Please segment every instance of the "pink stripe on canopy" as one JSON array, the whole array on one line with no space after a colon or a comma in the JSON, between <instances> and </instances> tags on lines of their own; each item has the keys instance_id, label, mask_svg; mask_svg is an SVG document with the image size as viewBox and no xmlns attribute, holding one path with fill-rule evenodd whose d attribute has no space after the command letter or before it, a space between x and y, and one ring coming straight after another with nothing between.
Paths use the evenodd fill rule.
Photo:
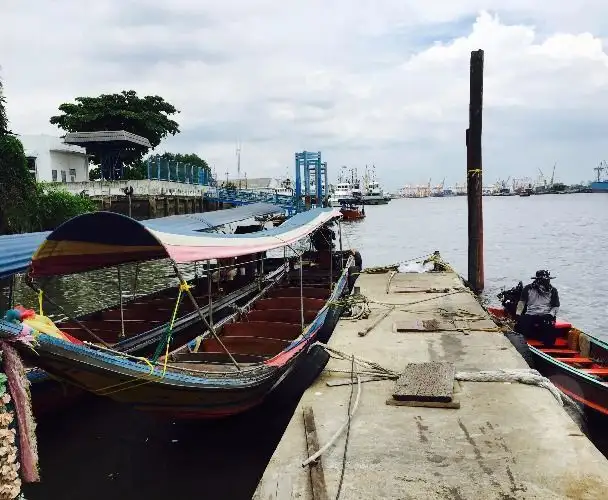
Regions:
<instances>
[{"instance_id":1,"label":"pink stripe on canopy","mask_svg":"<svg viewBox=\"0 0 608 500\"><path fill-rule=\"evenodd\" d=\"M317 209L316 214L308 212L297 215L279 227L271 230L243 235L230 235L206 234L199 236L188 236L150 231L164 247L169 257L179 263L183 263L222 258L228 258L263 252L290 245L312 233L331 220L341 216L341 211L334 209ZM309 217L298 217L307 215Z\"/></svg>"}]
</instances>

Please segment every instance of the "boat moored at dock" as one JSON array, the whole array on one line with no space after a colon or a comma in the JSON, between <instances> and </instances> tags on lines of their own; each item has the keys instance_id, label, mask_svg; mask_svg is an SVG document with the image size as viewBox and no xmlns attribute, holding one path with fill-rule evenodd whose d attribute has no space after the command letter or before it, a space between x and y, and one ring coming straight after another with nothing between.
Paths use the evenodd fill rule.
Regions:
<instances>
[{"instance_id":1,"label":"boat moored at dock","mask_svg":"<svg viewBox=\"0 0 608 500\"><path fill-rule=\"evenodd\" d=\"M158 335L146 339L154 354L131 354L106 341L98 345L76 330L43 333L8 321L0 321L0 336L11 340L27 359L53 376L98 395L106 396L139 409L175 418L217 418L239 413L257 405L288 378L294 368L304 360L316 340L327 341L340 314L339 298L351 288L356 270L354 256L317 244L319 250L288 257L285 250L301 239L323 231L342 215L334 209L315 209L294 216L279 227L251 234L192 234L188 231L169 233L152 229L124 216L103 212L83 215L70 220L49 235L32 259L31 274L33 278L78 273L135 262L168 258L180 283L172 312L158 310ZM283 248L285 255L274 259L275 269L271 275L259 277L243 301L231 303L231 313L215 322L205 315L191 286L184 279L179 269L181 263L216 260L224 266L239 269L258 261L262 270L264 253ZM128 310L121 307L118 318L101 317L96 334L119 335ZM188 320L178 324L175 320L177 313L186 303L189 309ZM29 344L33 334L34 351Z\"/></svg>"},{"instance_id":2,"label":"boat moored at dock","mask_svg":"<svg viewBox=\"0 0 608 500\"><path fill-rule=\"evenodd\" d=\"M515 345L531 367L536 369L550 380L559 389L587 410L608 417L608 344L578 329L566 321L556 320L554 325L555 343L547 347L540 339L527 338L516 332L516 305L522 290L521 284L512 289L499 293L503 307L487 307L488 311L495 321L508 327L507 337Z\"/></svg>"}]
</instances>

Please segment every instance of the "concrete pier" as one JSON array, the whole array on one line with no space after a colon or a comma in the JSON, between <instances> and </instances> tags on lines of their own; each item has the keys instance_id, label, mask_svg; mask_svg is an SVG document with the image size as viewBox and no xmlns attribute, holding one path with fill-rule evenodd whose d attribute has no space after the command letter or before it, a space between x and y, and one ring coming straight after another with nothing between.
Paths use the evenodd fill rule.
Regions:
<instances>
[{"instance_id":1,"label":"concrete pier","mask_svg":"<svg viewBox=\"0 0 608 500\"><path fill-rule=\"evenodd\" d=\"M550 391L537 386L502 382L458 382L459 409L387 405L396 383L392 379L362 383L358 408L351 421L341 498L346 499L599 499L608 496L608 462L581 431ZM443 361L453 363L457 372L528 368L522 358L496 327L456 274L449 273L395 274L389 282L389 274L362 274L357 282L362 294L373 301L369 318L356 321L341 319L329 343L333 348L377 363L391 370L402 372L408 363ZM256 500L313 498L309 468L301 465L308 455L302 408L312 407L319 444L323 446L346 420L351 385L327 386L328 382L351 376L347 373L335 373L328 370L350 370L350 362L331 359L324 372L305 393L267 467L254 496ZM346 431L320 458L328 497L335 498L342 469ZM365 336L358 335L387 310L385 304L395 305L394 309ZM421 320L437 320L423 323L438 329L415 331Z\"/></svg>"}]
</instances>

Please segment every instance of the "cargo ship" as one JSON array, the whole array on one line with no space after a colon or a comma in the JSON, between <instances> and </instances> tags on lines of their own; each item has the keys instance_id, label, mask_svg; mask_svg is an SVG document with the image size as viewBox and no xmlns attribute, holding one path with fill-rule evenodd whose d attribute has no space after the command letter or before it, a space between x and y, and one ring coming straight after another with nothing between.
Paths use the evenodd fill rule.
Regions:
<instances>
[{"instance_id":1,"label":"cargo ship","mask_svg":"<svg viewBox=\"0 0 608 500\"><path fill-rule=\"evenodd\" d=\"M595 181L591 183L590 187L592 192L603 192L608 193L608 164L606 161L602 161L598 166L594 168L597 177Z\"/></svg>"}]
</instances>

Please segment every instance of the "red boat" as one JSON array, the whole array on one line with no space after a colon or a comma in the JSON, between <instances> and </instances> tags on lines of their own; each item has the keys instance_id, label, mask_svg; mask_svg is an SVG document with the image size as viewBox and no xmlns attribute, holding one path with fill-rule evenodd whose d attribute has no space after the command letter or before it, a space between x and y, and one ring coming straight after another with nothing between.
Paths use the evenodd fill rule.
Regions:
<instances>
[{"instance_id":1,"label":"red boat","mask_svg":"<svg viewBox=\"0 0 608 500\"><path fill-rule=\"evenodd\" d=\"M343 216L343 220L347 221L352 220L360 220L366 217L364 207L361 208L357 206L353 205L343 205L340 210Z\"/></svg>"},{"instance_id":2,"label":"red boat","mask_svg":"<svg viewBox=\"0 0 608 500\"><path fill-rule=\"evenodd\" d=\"M488 311L497 322L509 328L507 336L531 367L536 369L564 393L593 413L608 417L608 343L581 331L568 322L557 320L555 325L558 335L554 345L548 348L540 340L527 339L514 331L515 319L513 305L518 300L510 297L517 288L499 294L504 307L487 307Z\"/></svg>"}]
</instances>

